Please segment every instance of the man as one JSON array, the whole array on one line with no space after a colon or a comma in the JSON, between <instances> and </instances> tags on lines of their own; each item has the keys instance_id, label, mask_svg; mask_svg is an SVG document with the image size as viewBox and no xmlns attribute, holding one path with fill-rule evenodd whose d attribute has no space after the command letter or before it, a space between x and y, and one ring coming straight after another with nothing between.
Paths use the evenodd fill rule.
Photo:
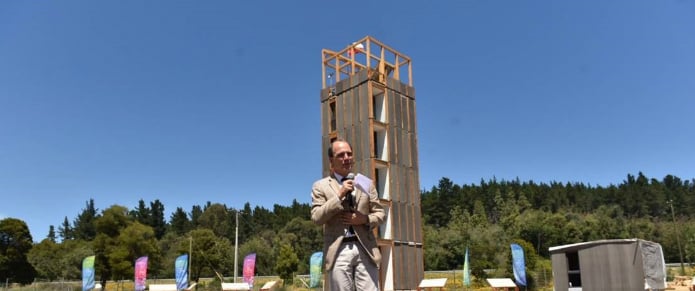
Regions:
<instances>
[{"instance_id":1,"label":"man","mask_svg":"<svg viewBox=\"0 0 695 291\"><path fill-rule=\"evenodd\" d=\"M327 278L327 284L332 291L343 290L360 290L375 291L379 290L378 277L378 270L381 258L375 235L372 230L383 222L385 215L383 208L378 201L378 195L373 184L367 190L367 194L357 187L350 176L353 164L353 155L351 147L346 141L338 140L332 143L328 150L331 175L315 182L312 187L312 222L323 226L324 234L324 261Z\"/></svg>"}]
</instances>

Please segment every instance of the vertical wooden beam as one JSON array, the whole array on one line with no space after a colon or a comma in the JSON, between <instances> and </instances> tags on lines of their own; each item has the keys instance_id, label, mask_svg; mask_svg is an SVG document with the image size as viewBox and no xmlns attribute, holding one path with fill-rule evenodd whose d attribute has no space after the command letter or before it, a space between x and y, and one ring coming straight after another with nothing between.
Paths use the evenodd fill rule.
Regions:
<instances>
[{"instance_id":1,"label":"vertical wooden beam","mask_svg":"<svg viewBox=\"0 0 695 291\"><path fill-rule=\"evenodd\" d=\"M412 67L412 61L409 61L408 64L408 76L409 86L413 86Z\"/></svg>"},{"instance_id":2,"label":"vertical wooden beam","mask_svg":"<svg viewBox=\"0 0 695 291\"><path fill-rule=\"evenodd\" d=\"M399 60L399 56L397 53L395 57L394 68L394 79L401 81L400 80L400 69Z\"/></svg>"},{"instance_id":3,"label":"vertical wooden beam","mask_svg":"<svg viewBox=\"0 0 695 291\"><path fill-rule=\"evenodd\" d=\"M365 42L367 55L366 56L366 66L369 71L371 68L370 63L371 65L371 39L370 37L366 37Z\"/></svg>"},{"instance_id":4,"label":"vertical wooden beam","mask_svg":"<svg viewBox=\"0 0 695 291\"><path fill-rule=\"evenodd\" d=\"M326 52L322 51L322 89L325 89L326 87L326 64L325 53Z\"/></svg>"}]
</instances>

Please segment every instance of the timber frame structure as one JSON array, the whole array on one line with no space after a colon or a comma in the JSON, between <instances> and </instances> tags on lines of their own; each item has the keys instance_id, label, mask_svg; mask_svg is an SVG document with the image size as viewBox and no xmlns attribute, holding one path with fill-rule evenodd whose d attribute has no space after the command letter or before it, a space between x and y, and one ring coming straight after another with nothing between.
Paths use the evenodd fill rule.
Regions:
<instances>
[{"instance_id":1,"label":"timber frame structure","mask_svg":"<svg viewBox=\"0 0 695 291\"><path fill-rule=\"evenodd\" d=\"M332 141L341 138L349 142L353 146L354 171L366 175L374 181L382 205L386 212L385 222L376 231L382 255L380 270L380 290L416 290L424 275L423 239L420 200L419 176L415 106L415 91L413 87L411 59L371 37L367 36L338 51L322 49L321 125L322 135L323 177L329 174L329 162L325 154Z\"/></svg>"}]
</instances>

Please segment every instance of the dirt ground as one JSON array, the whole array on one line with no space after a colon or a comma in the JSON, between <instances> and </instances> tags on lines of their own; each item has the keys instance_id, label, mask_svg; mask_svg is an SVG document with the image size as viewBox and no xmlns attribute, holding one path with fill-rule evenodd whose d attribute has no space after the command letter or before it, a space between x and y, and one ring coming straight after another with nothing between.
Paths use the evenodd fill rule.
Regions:
<instances>
[{"instance_id":1,"label":"dirt ground","mask_svg":"<svg viewBox=\"0 0 695 291\"><path fill-rule=\"evenodd\" d=\"M675 276L674 280L670 282L667 282L668 286L667 290L684 291L690 291L690 287L692 286L692 277L688 276Z\"/></svg>"}]
</instances>

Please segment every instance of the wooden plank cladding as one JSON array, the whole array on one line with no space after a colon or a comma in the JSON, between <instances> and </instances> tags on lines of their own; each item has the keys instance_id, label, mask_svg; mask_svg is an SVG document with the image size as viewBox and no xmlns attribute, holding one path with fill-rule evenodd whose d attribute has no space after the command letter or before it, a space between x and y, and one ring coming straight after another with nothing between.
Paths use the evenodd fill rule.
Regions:
<instances>
[{"instance_id":1,"label":"wooden plank cladding","mask_svg":"<svg viewBox=\"0 0 695 291\"><path fill-rule=\"evenodd\" d=\"M378 236L378 244L388 260L383 260L380 272L381 290L414 290L424 276L423 238L420 199L415 100L415 90L413 86L411 58L368 36L339 50L322 49L322 87L320 91L322 143L322 171L324 176L329 174L330 166L326 154L331 141L339 138L349 141L353 148L354 171L369 176L376 185L381 203L388 212L385 223L374 231Z\"/></svg>"}]
</instances>

